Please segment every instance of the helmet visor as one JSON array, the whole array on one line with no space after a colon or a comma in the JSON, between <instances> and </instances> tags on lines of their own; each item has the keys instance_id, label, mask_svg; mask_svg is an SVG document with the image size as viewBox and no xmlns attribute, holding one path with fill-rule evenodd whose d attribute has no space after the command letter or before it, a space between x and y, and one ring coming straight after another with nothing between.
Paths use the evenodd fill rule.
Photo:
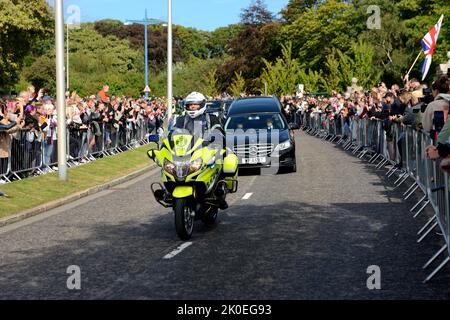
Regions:
<instances>
[{"instance_id":1,"label":"helmet visor","mask_svg":"<svg viewBox=\"0 0 450 320\"><path fill-rule=\"evenodd\" d=\"M190 103L185 105L186 110L195 111L200 110L202 107L202 103L200 102L188 102Z\"/></svg>"}]
</instances>

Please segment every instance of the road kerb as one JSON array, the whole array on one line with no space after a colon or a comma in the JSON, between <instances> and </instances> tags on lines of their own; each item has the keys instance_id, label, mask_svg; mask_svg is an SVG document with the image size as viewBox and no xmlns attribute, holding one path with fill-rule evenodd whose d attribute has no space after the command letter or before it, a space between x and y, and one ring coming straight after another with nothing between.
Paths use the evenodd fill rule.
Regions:
<instances>
[{"instance_id":1,"label":"road kerb","mask_svg":"<svg viewBox=\"0 0 450 320\"><path fill-rule=\"evenodd\" d=\"M95 194L102 191L106 190L134 179L148 171L153 169L157 166L153 164L144 168L122 177L101 185L96 186L80 192L74 194L39 206L31 209L29 209L11 216L0 219L0 228L9 225L13 224L38 215L45 212L73 202L85 197Z\"/></svg>"}]
</instances>

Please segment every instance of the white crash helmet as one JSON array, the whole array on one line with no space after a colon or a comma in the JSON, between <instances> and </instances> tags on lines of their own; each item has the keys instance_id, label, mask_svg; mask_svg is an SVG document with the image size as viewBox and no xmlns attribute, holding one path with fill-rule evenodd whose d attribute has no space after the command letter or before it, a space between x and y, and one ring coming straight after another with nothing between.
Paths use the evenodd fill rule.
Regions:
<instances>
[{"instance_id":1,"label":"white crash helmet","mask_svg":"<svg viewBox=\"0 0 450 320\"><path fill-rule=\"evenodd\" d=\"M185 108L186 112L190 117L194 119L200 116L205 113L206 107L206 97L202 94L198 92L192 92L186 97L185 102ZM192 111L188 109L188 106L192 104L200 104L201 108L198 110Z\"/></svg>"}]
</instances>

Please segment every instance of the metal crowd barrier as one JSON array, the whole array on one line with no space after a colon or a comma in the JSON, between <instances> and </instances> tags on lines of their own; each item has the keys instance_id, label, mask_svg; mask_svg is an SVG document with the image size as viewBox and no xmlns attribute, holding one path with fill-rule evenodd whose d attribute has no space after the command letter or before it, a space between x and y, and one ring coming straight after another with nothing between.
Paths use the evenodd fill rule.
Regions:
<instances>
[{"instance_id":1,"label":"metal crowd barrier","mask_svg":"<svg viewBox=\"0 0 450 320\"><path fill-rule=\"evenodd\" d=\"M146 120L142 119L135 123L129 124L125 127L115 128L116 127L107 128L104 124L100 126L101 135L94 136L92 128L81 129L67 128L67 163L70 168L85 163L93 161L99 158L110 156L129 150L131 150L148 143L148 128ZM27 129L23 129L12 135L9 150L9 157L1 161L7 161L6 170L3 170L0 166L0 179L6 182L10 182L14 180L21 180L29 176L40 175L58 170L57 169L57 141L50 145L46 142L42 133L36 133Z\"/></svg>"},{"instance_id":2,"label":"metal crowd barrier","mask_svg":"<svg viewBox=\"0 0 450 320\"><path fill-rule=\"evenodd\" d=\"M361 159L365 159L380 169L386 167L390 168L386 174L389 178L397 174L397 178L393 185L397 188L409 180L413 182L403 195L406 201L419 190L422 194L421 198L410 210L414 218L418 217L427 207L431 207L433 215L417 233L418 238L417 242L420 243L437 228L442 235L443 245L422 268L427 270L446 251L446 256L441 263L436 266L423 282L428 282L450 262L450 192L449 175L440 169L440 161L434 161L427 159L425 152L426 147L433 144L433 140L427 133L414 129L413 127L381 120L360 119L356 116L345 119L342 115L330 120L321 113L312 113L304 112L302 121L305 131L324 140L334 141L346 150L350 151Z\"/></svg>"}]
</instances>

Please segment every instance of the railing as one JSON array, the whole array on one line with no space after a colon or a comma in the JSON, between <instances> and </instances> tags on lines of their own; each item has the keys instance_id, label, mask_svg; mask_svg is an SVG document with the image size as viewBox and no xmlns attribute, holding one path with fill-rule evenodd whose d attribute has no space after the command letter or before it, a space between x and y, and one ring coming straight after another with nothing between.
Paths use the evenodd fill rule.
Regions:
<instances>
[{"instance_id":1,"label":"railing","mask_svg":"<svg viewBox=\"0 0 450 320\"><path fill-rule=\"evenodd\" d=\"M413 182L403 195L406 200L419 191L421 194L420 199L410 210L415 219L428 207L432 207L433 215L418 232L418 243L422 242L434 229L439 228L444 244L422 268L428 269L443 253L447 251L447 256L427 277L424 282L431 280L450 260L450 195L449 176L440 169L440 161L429 160L425 154L426 147L434 143L429 135L412 127L388 121L361 119L355 116L345 118L341 115L335 117L322 113L308 113L304 112L302 122L305 130L310 134L329 141L342 145L344 149L351 152L359 158L364 159L375 165L377 169L389 168L386 175L390 178L396 175L395 186L398 187L409 181Z\"/></svg>"},{"instance_id":2,"label":"railing","mask_svg":"<svg viewBox=\"0 0 450 320\"><path fill-rule=\"evenodd\" d=\"M135 123L130 122L125 127L109 127L104 124L100 125L96 128L92 125L88 128L83 129L70 127L67 130L67 163L69 167L73 167L85 163L133 149L148 143L148 139L149 129L146 121L141 119ZM29 176L38 175L56 171L57 169L57 141L45 136L43 133L28 129L22 129L11 135L9 151L9 157L1 159L2 163L0 167L0 179L7 183L16 180L20 180Z\"/></svg>"}]
</instances>

